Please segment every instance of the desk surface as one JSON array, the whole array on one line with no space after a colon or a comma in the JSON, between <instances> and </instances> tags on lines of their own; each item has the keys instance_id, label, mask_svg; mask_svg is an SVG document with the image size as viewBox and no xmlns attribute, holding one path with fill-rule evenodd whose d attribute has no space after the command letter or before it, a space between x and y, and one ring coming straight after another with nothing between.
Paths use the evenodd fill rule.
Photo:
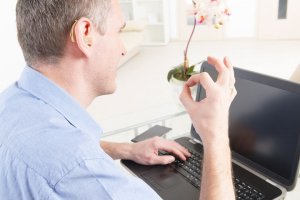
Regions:
<instances>
[{"instance_id":1,"label":"desk surface","mask_svg":"<svg viewBox=\"0 0 300 200\"><path fill-rule=\"evenodd\" d=\"M158 124L159 125L167 126L173 129L165 135L165 138L173 139L182 136L186 136L189 132L191 124L189 116L183 111L178 111L168 115L159 118L146 121L135 124L115 130L112 130L108 132L104 133L103 139L108 141L121 142L129 142L133 138L144 131L153 126ZM298 200L300 196L300 180L295 188L292 192L288 192L285 199L290 200Z\"/></svg>"}]
</instances>

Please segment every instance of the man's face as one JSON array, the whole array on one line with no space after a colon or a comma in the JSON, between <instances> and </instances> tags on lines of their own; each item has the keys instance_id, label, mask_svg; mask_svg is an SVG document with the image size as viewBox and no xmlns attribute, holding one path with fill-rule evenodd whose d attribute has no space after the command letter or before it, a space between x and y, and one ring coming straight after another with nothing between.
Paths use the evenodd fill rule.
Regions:
<instances>
[{"instance_id":1,"label":"man's face","mask_svg":"<svg viewBox=\"0 0 300 200\"><path fill-rule=\"evenodd\" d=\"M125 27L125 22L123 18L118 0L112 0L112 7L109 15L108 15L106 31L104 35L97 33L93 42L93 48L92 54L90 58L91 71L91 75L94 88L96 93L99 95L109 94L114 92L116 88L116 81L115 83L117 67L122 54L126 54L126 51L120 36L121 29Z\"/></svg>"}]
</instances>

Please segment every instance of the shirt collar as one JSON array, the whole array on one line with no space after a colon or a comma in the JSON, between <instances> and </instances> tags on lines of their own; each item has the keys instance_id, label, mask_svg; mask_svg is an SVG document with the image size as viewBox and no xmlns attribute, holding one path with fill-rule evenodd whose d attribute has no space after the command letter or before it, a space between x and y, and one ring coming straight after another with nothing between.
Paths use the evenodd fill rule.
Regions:
<instances>
[{"instance_id":1,"label":"shirt collar","mask_svg":"<svg viewBox=\"0 0 300 200\"><path fill-rule=\"evenodd\" d=\"M83 107L72 97L64 90L39 72L28 66L26 66L22 73L20 78L18 82L18 86L23 89L27 91L37 98L43 101L52 107L60 113L74 126L78 128L84 132L90 135L99 139L102 132L102 130L99 125L95 122Z\"/></svg>"}]
</instances>

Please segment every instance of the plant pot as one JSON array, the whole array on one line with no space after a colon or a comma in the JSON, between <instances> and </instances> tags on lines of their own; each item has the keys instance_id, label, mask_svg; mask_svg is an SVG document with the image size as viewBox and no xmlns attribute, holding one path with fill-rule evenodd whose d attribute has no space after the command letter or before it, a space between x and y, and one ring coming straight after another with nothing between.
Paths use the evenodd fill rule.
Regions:
<instances>
[{"instance_id":1,"label":"plant pot","mask_svg":"<svg viewBox=\"0 0 300 200\"><path fill-rule=\"evenodd\" d=\"M183 88L183 86L185 83L185 81L183 81L176 79L173 76L170 80L171 94L173 100L174 98L174 101L173 101L180 110L185 110L185 109L180 100L180 96L182 92ZM195 86L190 88L193 99L197 98L196 97L197 86Z\"/></svg>"}]
</instances>

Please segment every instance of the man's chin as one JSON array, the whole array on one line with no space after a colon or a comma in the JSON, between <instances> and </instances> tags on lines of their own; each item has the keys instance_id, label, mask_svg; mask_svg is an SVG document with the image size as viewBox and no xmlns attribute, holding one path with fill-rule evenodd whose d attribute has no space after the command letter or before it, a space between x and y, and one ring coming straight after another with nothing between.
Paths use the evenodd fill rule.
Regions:
<instances>
[{"instance_id":1,"label":"man's chin","mask_svg":"<svg viewBox=\"0 0 300 200\"><path fill-rule=\"evenodd\" d=\"M107 89L100 94L98 95L100 96L105 95L109 95L115 93L115 92L117 88L116 84L114 84L114 85L108 88L105 88Z\"/></svg>"},{"instance_id":2,"label":"man's chin","mask_svg":"<svg viewBox=\"0 0 300 200\"><path fill-rule=\"evenodd\" d=\"M111 94L115 93L115 92L117 88L116 85L114 88L107 92L107 94Z\"/></svg>"}]
</instances>

